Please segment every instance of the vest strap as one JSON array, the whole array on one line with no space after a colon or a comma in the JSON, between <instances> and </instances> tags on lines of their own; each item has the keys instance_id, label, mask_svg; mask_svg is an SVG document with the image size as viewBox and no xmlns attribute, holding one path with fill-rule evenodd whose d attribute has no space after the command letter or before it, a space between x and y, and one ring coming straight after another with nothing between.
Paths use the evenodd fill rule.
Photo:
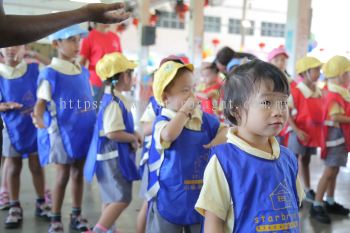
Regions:
<instances>
[{"instance_id":1,"label":"vest strap","mask_svg":"<svg viewBox=\"0 0 350 233\"><path fill-rule=\"evenodd\" d=\"M324 125L332 127L339 127L339 123L329 120L325 120L327 121L324 121Z\"/></svg>"},{"instance_id":2,"label":"vest strap","mask_svg":"<svg viewBox=\"0 0 350 233\"><path fill-rule=\"evenodd\" d=\"M343 137L335 140L329 141L326 142L326 146L329 147L335 147L344 143L345 143L345 138Z\"/></svg>"},{"instance_id":3,"label":"vest strap","mask_svg":"<svg viewBox=\"0 0 350 233\"><path fill-rule=\"evenodd\" d=\"M96 160L99 161L110 160L108 159L117 158L119 156L118 151L119 150L113 150L115 151L111 151L106 153L101 154L97 154Z\"/></svg>"},{"instance_id":4,"label":"vest strap","mask_svg":"<svg viewBox=\"0 0 350 233\"><path fill-rule=\"evenodd\" d=\"M158 192L160 188L159 182L158 181L149 189L148 190L145 194L146 200L149 201L153 198L155 197Z\"/></svg>"}]
</instances>

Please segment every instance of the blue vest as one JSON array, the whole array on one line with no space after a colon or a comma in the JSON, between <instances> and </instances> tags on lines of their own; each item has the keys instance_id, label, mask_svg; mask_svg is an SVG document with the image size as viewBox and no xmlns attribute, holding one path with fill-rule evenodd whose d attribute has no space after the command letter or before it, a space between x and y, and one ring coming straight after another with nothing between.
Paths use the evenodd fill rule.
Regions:
<instances>
[{"instance_id":1,"label":"blue vest","mask_svg":"<svg viewBox=\"0 0 350 233\"><path fill-rule=\"evenodd\" d=\"M130 143L123 143L108 139L106 136L99 136L99 132L103 130L103 116L106 108L112 101L116 101L121 109L126 132L132 134L134 133L134 124L132 114L131 112L128 112L124 104L118 97L114 97L110 94L104 94L98 115L97 122L95 126L94 133L92 141L87 158L84 169L84 174L87 181L92 181L93 176L95 172L96 162L96 158L97 154L101 154L116 151L118 154L119 167L123 176L126 180L131 181L137 180L140 178L135 163L135 152L133 152L131 148Z\"/></svg>"},{"instance_id":2,"label":"blue vest","mask_svg":"<svg viewBox=\"0 0 350 233\"><path fill-rule=\"evenodd\" d=\"M203 182L203 176L205 167L208 161L209 151L202 146L209 143L216 136L220 123L216 118L206 113L203 113L201 131L196 131L184 128L176 140L172 142L170 148L164 150L164 156L159 154L155 147L154 139L152 139L148 162L150 171L149 175L148 194L145 195L149 198L153 196L157 202L158 210L162 217L168 221L180 225L189 225L201 223L202 217L193 209L198 198ZM158 115L155 124L160 121L170 121L166 116Z\"/></svg>"},{"instance_id":3,"label":"blue vest","mask_svg":"<svg viewBox=\"0 0 350 233\"><path fill-rule=\"evenodd\" d=\"M144 172L144 168L147 163L149 155L149 151L151 142L151 136L146 136L144 140L143 147L141 154L140 166L139 167L140 176L142 176L143 172ZM152 109L155 115L156 116L158 116L160 114L161 110L161 106L159 105L158 104L155 99L154 96L151 96L149 100L149 103L151 103Z\"/></svg>"},{"instance_id":4,"label":"blue vest","mask_svg":"<svg viewBox=\"0 0 350 233\"><path fill-rule=\"evenodd\" d=\"M56 106L56 116L51 116L48 110L49 106L48 106L44 116L45 118L45 125L49 126L53 117L57 119L58 128L67 154L73 159L80 160L86 157L91 140L93 131L93 126L96 119L96 114L95 110L89 82L89 72L84 68L82 68L82 73L75 75L67 75L59 72L49 67L48 67L40 72L38 82L39 83L43 80L49 81L53 100ZM42 164L47 164L50 151L50 143L48 129L38 129L38 146Z\"/></svg>"},{"instance_id":5,"label":"blue vest","mask_svg":"<svg viewBox=\"0 0 350 233\"><path fill-rule=\"evenodd\" d=\"M1 113L2 118L5 123L11 143L15 150L20 153L32 153L37 151L37 136L36 129L32 122L31 113L36 102L36 84L39 72L38 63L27 64L27 70L23 76L15 79L6 79L0 76L0 89L2 97L1 102L16 102L24 105L21 109L2 112Z\"/></svg>"},{"instance_id":6,"label":"blue vest","mask_svg":"<svg viewBox=\"0 0 350 233\"><path fill-rule=\"evenodd\" d=\"M236 146L230 143L226 143L212 148L211 154L216 155L224 173L229 186L234 210L234 233L272 232L281 233L296 233L300 231L298 208L299 203L296 186L296 180L298 171L296 158L291 151L280 145L280 155L278 159L274 160L268 160L254 156L243 151Z\"/></svg>"}]
</instances>

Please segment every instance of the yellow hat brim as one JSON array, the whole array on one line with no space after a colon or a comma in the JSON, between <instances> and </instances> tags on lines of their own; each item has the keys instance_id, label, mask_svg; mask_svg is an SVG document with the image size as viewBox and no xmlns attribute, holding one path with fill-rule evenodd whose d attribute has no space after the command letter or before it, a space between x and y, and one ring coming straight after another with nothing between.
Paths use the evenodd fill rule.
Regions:
<instances>
[{"instance_id":1,"label":"yellow hat brim","mask_svg":"<svg viewBox=\"0 0 350 233\"><path fill-rule=\"evenodd\" d=\"M159 105L164 106L164 104L162 96L165 89L171 82L175 77L179 69L184 68L186 68L192 71L194 70L194 66L191 64L182 64L177 62L171 61L167 61L169 62L166 62L156 71L154 75L153 88L153 93L156 100Z\"/></svg>"}]
</instances>

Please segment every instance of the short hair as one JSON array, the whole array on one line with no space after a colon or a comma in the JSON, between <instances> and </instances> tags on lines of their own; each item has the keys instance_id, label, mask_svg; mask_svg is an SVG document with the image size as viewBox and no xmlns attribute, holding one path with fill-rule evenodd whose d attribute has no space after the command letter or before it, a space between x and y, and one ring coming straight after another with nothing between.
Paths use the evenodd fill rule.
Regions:
<instances>
[{"instance_id":1,"label":"short hair","mask_svg":"<svg viewBox=\"0 0 350 233\"><path fill-rule=\"evenodd\" d=\"M260 84L261 82L272 81L274 86L273 92L280 92L289 95L290 93L289 85L288 81L286 77L278 68L273 65L263 61L256 59L239 66L228 74L228 78L227 79L224 86L224 114L227 120L233 124L238 126L238 119L234 116L233 112L237 113L236 110L238 108L248 110L244 108L246 103L255 92L257 90L256 86Z\"/></svg>"}]
</instances>

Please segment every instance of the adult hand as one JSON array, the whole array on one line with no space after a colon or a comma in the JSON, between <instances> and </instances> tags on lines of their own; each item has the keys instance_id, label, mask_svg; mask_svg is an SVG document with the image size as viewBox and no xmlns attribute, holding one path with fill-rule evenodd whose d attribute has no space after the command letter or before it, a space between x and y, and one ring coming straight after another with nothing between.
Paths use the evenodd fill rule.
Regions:
<instances>
[{"instance_id":1,"label":"adult hand","mask_svg":"<svg viewBox=\"0 0 350 233\"><path fill-rule=\"evenodd\" d=\"M106 4L100 3L97 3L93 4L88 4L82 7L83 9L87 11L88 14L90 19L89 20L94 22L107 24L114 23L118 23L123 21L129 18L130 14L130 13L125 12L125 4L123 3L118 3Z\"/></svg>"}]
</instances>

